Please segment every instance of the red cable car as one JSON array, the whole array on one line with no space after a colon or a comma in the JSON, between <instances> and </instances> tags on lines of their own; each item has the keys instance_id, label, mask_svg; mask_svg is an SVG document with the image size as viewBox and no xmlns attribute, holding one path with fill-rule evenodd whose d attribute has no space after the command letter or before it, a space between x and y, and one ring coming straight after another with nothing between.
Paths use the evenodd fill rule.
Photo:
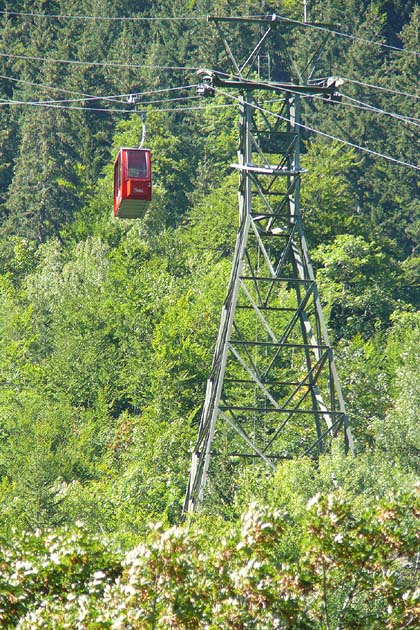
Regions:
<instances>
[{"instance_id":1,"label":"red cable car","mask_svg":"<svg viewBox=\"0 0 420 630\"><path fill-rule=\"evenodd\" d=\"M139 218L144 216L148 204L151 200L152 196L151 159L149 149L131 148L121 148L114 163L114 216L121 218Z\"/></svg>"}]
</instances>

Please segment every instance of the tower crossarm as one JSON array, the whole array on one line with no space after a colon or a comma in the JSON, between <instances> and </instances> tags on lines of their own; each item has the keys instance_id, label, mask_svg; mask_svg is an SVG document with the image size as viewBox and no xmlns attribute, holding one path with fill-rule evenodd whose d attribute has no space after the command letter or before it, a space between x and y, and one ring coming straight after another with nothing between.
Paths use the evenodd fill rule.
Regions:
<instances>
[{"instance_id":1,"label":"tower crossarm","mask_svg":"<svg viewBox=\"0 0 420 630\"><path fill-rule=\"evenodd\" d=\"M223 88L238 89L244 91L249 91L262 90L274 92L308 95L320 95L327 99L336 100L339 96L339 88L343 83L343 79L336 77L329 77L316 83L309 83L305 85L296 84L288 82L271 82L248 79L238 76L230 78L225 74L214 70L206 69L201 69L196 72L201 80L209 85L213 88Z\"/></svg>"}]
</instances>

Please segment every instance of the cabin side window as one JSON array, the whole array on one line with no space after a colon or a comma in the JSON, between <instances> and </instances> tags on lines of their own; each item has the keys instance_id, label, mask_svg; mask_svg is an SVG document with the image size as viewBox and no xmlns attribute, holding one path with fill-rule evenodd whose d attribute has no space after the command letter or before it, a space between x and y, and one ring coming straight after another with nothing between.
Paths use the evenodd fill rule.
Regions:
<instances>
[{"instance_id":1,"label":"cabin side window","mask_svg":"<svg viewBox=\"0 0 420 630\"><path fill-rule=\"evenodd\" d=\"M145 151L127 151L127 161L128 177L136 179L148 179L148 168Z\"/></svg>"},{"instance_id":2,"label":"cabin side window","mask_svg":"<svg viewBox=\"0 0 420 630\"><path fill-rule=\"evenodd\" d=\"M117 195L121 185L121 154L119 154L118 159L115 165L114 172L114 187L115 195Z\"/></svg>"}]
</instances>

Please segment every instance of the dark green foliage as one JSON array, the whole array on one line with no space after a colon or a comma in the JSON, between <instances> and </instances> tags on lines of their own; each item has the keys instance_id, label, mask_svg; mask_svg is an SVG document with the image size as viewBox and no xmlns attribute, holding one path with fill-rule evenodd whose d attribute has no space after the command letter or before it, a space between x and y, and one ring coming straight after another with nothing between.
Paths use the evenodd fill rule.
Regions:
<instances>
[{"instance_id":1,"label":"dark green foliage","mask_svg":"<svg viewBox=\"0 0 420 630\"><path fill-rule=\"evenodd\" d=\"M76 154L71 137L68 133L65 117L54 110L41 111L31 110L26 113L22 128L22 142L20 152L15 167L13 180L9 188L6 206L7 218L3 226L5 232L19 235L31 241L45 242L49 236L60 234L62 226L67 222L71 221L73 212L78 202L78 191L80 180L74 166Z\"/></svg>"},{"instance_id":2,"label":"dark green foliage","mask_svg":"<svg viewBox=\"0 0 420 630\"><path fill-rule=\"evenodd\" d=\"M301 0L229 2L209 0L143 2L99 0L36 2L0 2L0 10L26 14L0 14L0 295L0 534L4 534L0 618L5 627L38 628L342 628L415 628L419 626L414 556L418 547L418 495L410 490L419 470L419 359L420 207L417 172L304 130L301 197L304 224L316 268L321 298L337 350L337 364L356 440L357 459L344 459L336 452L315 464L305 460L280 466L274 480L255 464L239 476L226 469L231 492L222 523L219 504L212 504L189 529L162 530L179 522L192 446L196 433L228 278L237 227L237 173L230 174L238 142L237 101L220 92L211 100L170 100L195 94L194 90L147 92L196 84L195 67L229 68L225 49L205 15L280 15L302 20ZM420 12L415 2L308 0L309 19L335 23L334 29L355 37L330 36L313 76L344 75L343 102L331 105L316 99L303 99L303 120L308 126L417 166L420 104L417 95ZM146 110L147 140L153 156L154 198L143 220L122 222L112 219L112 158L120 146L138 146L142 131L140 112ZM325 32L282 24L276 33L272 72L290 70L296 79L322 42ZM257 35L254 27L235 24L231 30L240 60L246 59ZM46 15L171 18L142 21L53 18ZM125 548L143 543L124 559L97 536L109 536ZM129 93L142 93L137 112L124 112ZM145 539L150 520L163 522ZM366 104L395 115L366 110ZM247 507L256 499L266 507Z\"/></svg>"},{"instance_id":3,"label":"dark green foliage","mask_svg":"<svg viewBox=\"0 0 420 630\"><path fill-rule=\"evenodd\" d=\"M399 290L399 269L395 261L373 242L368 244L361 236L338 235L331 245L320 246L314 253L314 260L322 264L322 269L319 269L318 278L322 295L327 304L330 315L330 325L337 339L344 337L350 339L358 334L363 334L366 339L382 328L388 325L391 314L398 305Z\"/></svg>"}]
</instances>

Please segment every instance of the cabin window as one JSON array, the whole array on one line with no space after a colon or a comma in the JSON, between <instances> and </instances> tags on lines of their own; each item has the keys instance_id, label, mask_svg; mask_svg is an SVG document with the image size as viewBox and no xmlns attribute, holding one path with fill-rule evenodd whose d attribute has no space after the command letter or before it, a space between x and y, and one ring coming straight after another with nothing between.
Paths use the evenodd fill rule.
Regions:
<instances>
[{"instance_id":1,"label":"cabin window","mask_svg":"<svg viewBox=\"0 0 420 630\"><path fill-rule=\"evenodd\" d=\"M114 185L115 195L117 195L121 185L121 154L119 154L117 162L114 168Z\"/></svg>"},{"instance_id":2,"label":"cabin window","mask_svg":"<svg viewBox=\"0 0 420 630\"><path fill-rule=\"evenodd\" d=\"M148 178L148 168L146 156L146 152L138 150L139 151L127 151L127 161L128 177L131 178L145 179Z\"/></svg>"}]
</instances>

